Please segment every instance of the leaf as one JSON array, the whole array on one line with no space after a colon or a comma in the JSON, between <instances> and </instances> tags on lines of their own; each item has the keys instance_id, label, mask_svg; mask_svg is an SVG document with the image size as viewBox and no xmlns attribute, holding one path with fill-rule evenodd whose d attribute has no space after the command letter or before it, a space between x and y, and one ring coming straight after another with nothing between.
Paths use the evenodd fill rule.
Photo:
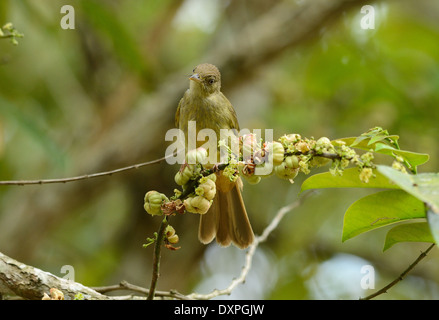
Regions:
<instances>
[{"instance_id":1,"label":"leaf","mask_svg":"<svg viewBox=\"0 0 439 320\"><path fill-rule=\"evenodd\" d=\"M399 138L399 136L393 135L391 136L382 137L372 139L368 137L364 136L356 137L352 137L337 139L336 141L338 140L343 141L350 147L364 150L368 151L372 149L373 150L375 150L375 145L380 142L384 144L384 142L390 146L394 146L392 145L398 146L397 141Z\"/></svg>"},{"instance_id":2,"label":"leaf","mask_svg":"<svg viewBox=\"0 0 439 320\"><path fill-rule=\"evenodd\" d=\"M378 188L395 189L400 187L390 182L388 178L384 176L380 173L378 171L374 170L375 177L372 177L368 183L362 182L359 178L359 173L358 168L351 168L343 171L343 175L339 176L335 176L328 172L324 173L316 174L310 177L304 181L301 187L301 192L309 189L332 188Z\"/></svg>"},{"instance_id":3,"label":"leaf","mask_svg":"<svg viewBox=\"0 0 439 320\"><path fill-rule=\"evenodd\" d=\"M391 247L395 244L401 242L425 242L434 243L435 241L430 231L428 223L424 222L419 222L415 223L410 223L398 225L393 228L387 233L383 251L385 251Z\"/></svg>"},{"instance_id":4,"label":"leaf","mask_svg":"<svg viewBox=\"0 0 439 320\"><path fill-rule=\"evenodd\" d=\"M409 164L410 168L415 168L416 170L416 167L425 163L429 160L429 155L427 154L418 153L409 151L401 150L392 147L381 143L378 143L375 148L375 152L393 156L399 156L401 157Z\"/></svg>"},{"instance_id":5,"label":"leaf","mask_svg":"<svg viewBox=\"0 0 439 320\"><path fill-rule=\"evenodd\" d=\"M377 135L377 136L370 138L369 143L368 141L368 145L370 145L384 140L388 138L388 136L381 135Z\"/></svg>"},{"instance_id":6,"label":"leaf","mask_svg":"<svg viewBox=\"0 0 439 320\"><path fill-rule=\"evenodd\" d=\"M403 173L388 166L378 165L377 167L378 171L391 180L402 189L416 197L430 206L434 212L439 212L439 173L429 173L415 174L417 175Z\"/></svg>"},{"instance_id":7,"label":"leaf","mask_svg":"<svg viewBox=\"0 0 439 320\"><path fill-rule=\"evenodd\" d=\"M439 243L439 213L438 211L434 211L432 207L427 204L427 219L429 227L429 229L431 233L435 243Z\"/></svg>"},{"instance_id":8,"label":"leaf","mask_svg":"<svg viewBox=\"0 0 439 320\"><path fill-rule=\"evenodd\" d=\"M396 158L397 156L402 157L408 168L413 172L417 172L417 166L427 162L429 158L429 154L424 154L401 150L398 143L399 136L393 135L389 135L388 131L379 127L375 127L357 137L338 139L344 141L348 146L369 151L371 150L375 152L392 156Z\"/></svg>"},{"instance_id":9,"label":"leaf","mask_svg":"<svg viewBox=\"0 0 439 320\"><path fill-rule=\"evenodd\" d=\"M351 205L346 212L344 217L342 241L345 241L362 233L387 225L406 220L420 218L425 218L425 211L423 202L402 190L387 190L370 195L360 199Z\"/></svg>"},{"instance_id":10,"label":"leaf","mask_svg":"<svg viewBox=\"0 0 439 320\"><path fill-rule=\"evenodd\" d=\"M349 146L367 150L374 149L374 144L378 142L386 143L388 145L393 147L399 148L398 142L399 136L395 135L389 135L388 131L383 129L380 127L375 127L362 134L358 137L340 139L346 142Z\"/></svg>"}]
</instances>

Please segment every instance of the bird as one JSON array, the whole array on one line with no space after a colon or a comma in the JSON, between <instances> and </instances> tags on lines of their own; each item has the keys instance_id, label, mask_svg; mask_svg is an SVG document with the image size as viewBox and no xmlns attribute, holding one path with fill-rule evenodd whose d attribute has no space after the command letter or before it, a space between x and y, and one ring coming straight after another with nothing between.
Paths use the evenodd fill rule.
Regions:
<instances>
[{"instance_id":1,"label":"bird","mask_svg":"<svg viewBox=\"0 0 439 320\"><path fill-rule=\"evenodd\" d=\"M208 63L202 63L195 67L189 79L189 88L185 92L178 105L175 117L175 126L184 132L186 140L188 136L188 121L196 121L197 134L200 129L210 129L214 131L219 139L221 129L235 129L239 132L239 126L236 113L231 103L221 91L221 74L217 67ZM216 181L216 194L211 207L205 214L201 215L198 231L198 237L201 243L208 244L215 238L217 243L222 247L226 247L232 244L241 249L245 249L254 242L254 234L247 213L241 192L243 181L239 178L234 182L219 172Z\"/></svg>"}]
</instances>

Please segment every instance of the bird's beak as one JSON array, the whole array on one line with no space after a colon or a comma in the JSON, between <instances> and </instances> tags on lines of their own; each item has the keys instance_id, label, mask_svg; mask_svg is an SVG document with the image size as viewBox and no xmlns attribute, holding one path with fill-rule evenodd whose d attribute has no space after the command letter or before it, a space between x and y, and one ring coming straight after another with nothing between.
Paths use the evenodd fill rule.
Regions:
<instances>
[{"instance_id":1,"label":"bird's beak","mask_svg":"<svg viewBox=\"0 0 439 320\"><path fill-rule=\"evenodd\" d=\"M189 79L196 82L200 82L202 81L198 73L196 73L192 75Z\"/></svg>"}]
</instances>

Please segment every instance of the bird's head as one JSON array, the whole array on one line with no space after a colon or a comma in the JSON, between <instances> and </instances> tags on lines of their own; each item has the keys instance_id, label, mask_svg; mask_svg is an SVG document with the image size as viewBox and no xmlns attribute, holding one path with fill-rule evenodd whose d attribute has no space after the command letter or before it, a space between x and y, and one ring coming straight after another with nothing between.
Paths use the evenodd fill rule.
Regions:
<instances>
[{"instance_id":1,"label":"bird's head","mask_svg":"<svg viewBox=\"0 0 439 320\"><path fill-rule=\"evenodd\" d=\"M190 86L190 90L203 95L209 95L220 91L221 83L221 75L217 67L211 64L205 63L197 66L193 69L193 73L189 79L191 80Z\"/></svg>"}]
</instances>

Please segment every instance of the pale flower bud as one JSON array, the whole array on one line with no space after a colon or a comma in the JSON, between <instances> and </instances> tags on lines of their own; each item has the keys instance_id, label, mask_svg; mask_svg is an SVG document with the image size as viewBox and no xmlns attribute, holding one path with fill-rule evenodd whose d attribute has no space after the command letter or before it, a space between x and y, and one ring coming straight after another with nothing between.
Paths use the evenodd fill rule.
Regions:
<instances>
[{"instance_id":1,"label":"pale flower bud","mask_svg":"<svg viewBox=\"0 0 439 320\"><path fill-rule=\"evenodd\" d=\"M290 168L286 166L285 162L278 166L276 166L274 170L276 175L280 178L288 180L294 179L297 175L299 171L299 168Z\"/></svg>"},{"instance_id":2,"label":"pale flower bud","mask_svg":"<svg viewBox=\"0 0 439 320\"><path fill-rule=\"evenodd\" d=\"M299 158L295 155L291 156L289 156L285 158L285 163L288 168L290 168L294 169L299 168Z\"/></svg>"},{"instance_id":3,"label":"pale flower bud","mask_svg":"<svg viewBox=\"0 0 439 320\"><path fill-rule=\"evenodd\" d=\"M168 242L172 244L174 244L178 243L179 239L179 236L176 234L173 235L167 238Z\"/></svg>"},{"instance_id":4,"label":"pale flower bud","mask_svg":"<svg viewBox=\"0 0 439 320\"><path fill-rule=\"evenodd\" d=\"M198 192L195 192L199 195L204 197L208 200L212 200L215 196L216 192L216 185L214 181L210 179L206 179L205 181L198 186Z\"/></svg>"},{"instance_id":5,"label":"pale flower bud","mask_svg":"<svg viewBox=\"0 0 439 320\"><path fill-rule=\"evenodd\" d=\"M178 171L175 176L174 179L177 184L182 186L186 184L189 181L193 174L193 166L191 165L186 165L182 171Z\"/></svg>"},{"instance_id":6,"label":"pale flower bud","mask_svg":"<svg viewBox=\"0 0 439 320\"><path fill-rule=\"evenodd\" d=\"M308 143L304 141L300 141L295 144L295 147L299 152L304 153L308 152L310 149L310 147Z\"/></svg>"},{"instance_id":7,"label":"pale flower bud","mask_svg":"<svg viewBox=\"0 0 439 320\"><path fill-rule=\"evenodd\" d=\"M274 142L267 144L267 150L270 152L272 152L273 158L273 164L276 166L281 164L284 158L284 155L285 151L283 146L280 142L274 141Z\"/></svg>"},{"instance_id":8,"label":"pale flower bud","mask_svg":"<svg viewBox=\"0 0 439 320\"><path fill-rule=\"evenodd\" d=\"M160 193L156 191L150 191L146 193L144 200L144 208L147 212L148 213L152 215L162 215L163 213L161 209L163 202L168 202L169 200L165 195Z\"/></svg>"},{"instance_id":9,"label":"pale flower bud","mask_svg":"<svg viewBox=\"0 0 439 320\"><path fill-rule=\"evenodd\" d=\"M187 155L186 156L186 162L189 164L195 164L199 163L204 164L206 161L208 155L206 149L200 147L196 149L188 151Z\"/></svg>"},{"instance_id":10,"label":"pale flower bud","mask_svg":"<svg viewBox=\"0 0 439 320\"><path fill-rule=\"evenodd\" d=\"M248 176L244 175L245 180L250 184L254 185L257 184L261 181L261 177L259 176L254 175Z\"/></svg>"},{"instance_id":11,"label":"pale flower bud","mask_svg":"<svg viewBox=\"0 0 439 320\"><path fill-rule=\"evenodd\" d=\"M212 202L201 196L196 196L194 197L188 198L184 200L184 204L186 209L186 211L193 213L204 214L208 211Z\"/></svg>"}]
</instances>

